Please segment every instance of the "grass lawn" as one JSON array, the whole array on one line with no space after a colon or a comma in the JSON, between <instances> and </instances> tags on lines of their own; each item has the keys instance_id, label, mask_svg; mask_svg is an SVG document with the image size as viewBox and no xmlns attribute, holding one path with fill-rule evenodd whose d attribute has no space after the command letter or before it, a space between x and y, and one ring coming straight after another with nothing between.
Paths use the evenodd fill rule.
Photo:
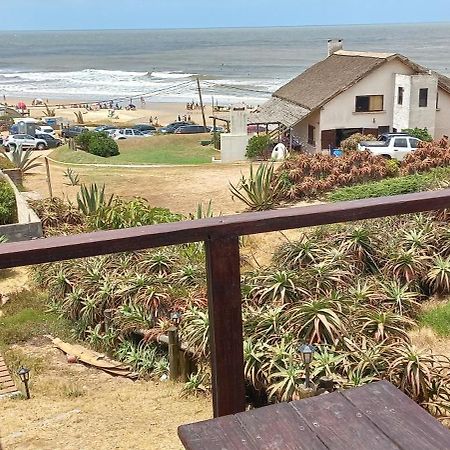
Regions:
<instances>
[{"instance_id":1,"label":"grass lawn","mask_svg":"<svg viewBox=\"0 0 450 450\"><path fill-rule=\"evenodd\" d=\"M423 313L420 319L420 323L427 326L431 327L439 336L450 336L450 300L445 303L427 311Z\"/></svg>"},{"instance_id":2,"label":"grass lawn","mask_svg":"<svg viewBox=\"0 0 450 450\"><path fill-rule=\"evenodd\" d=\"M2 308L2 315L0 318L0 349L13 344L26 341L34 337L50 334L64 338L69 338L71 325L67 320L61 318L54 312L48 311L47 298L47 294L37 290L31 290L25 290L11 294L10 299Z\"/></svg>"},{"instance_id":3,"label":"grass lawn","mask_svg":"<svg viewBox=\"0 0 450 450\"><path fill-rule=\"evenodd\" d=\"M210 140L211 134L196 134L194 135L160 135L143 138L122 140L118 141L120 152L117 156L106 158L100 157L81 151L72 152L67 146L63 146L53 151L49 156L55 160L68 163L101 164L165 164L169 165L190 164L203 164L210 163L212 156L218 157L221 154L210 146L201 146L200 140Z\"/></svg>"}]
</instances>

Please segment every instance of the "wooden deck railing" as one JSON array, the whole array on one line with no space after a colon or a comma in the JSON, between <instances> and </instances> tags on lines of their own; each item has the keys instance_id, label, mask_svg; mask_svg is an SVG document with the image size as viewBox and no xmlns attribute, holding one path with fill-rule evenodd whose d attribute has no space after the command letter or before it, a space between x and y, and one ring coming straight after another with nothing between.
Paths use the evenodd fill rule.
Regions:
<instances>
[{"instance_id":1,"label":"wooden deck railing","mask_svg":"<svg viewBox=\"0 0 450 450\"><path fill-rule=\"evenodd\" d=\"M205 241L210 325L210 339L214 416L220 416L245 411L242 323L240 277L239 236L275 231L404 214L450 208L450 188L446 190L372 199L251 213L119 230L105 231L0 245L0 269L85 257L200 241Z\"/></svg>"}]
</instances>

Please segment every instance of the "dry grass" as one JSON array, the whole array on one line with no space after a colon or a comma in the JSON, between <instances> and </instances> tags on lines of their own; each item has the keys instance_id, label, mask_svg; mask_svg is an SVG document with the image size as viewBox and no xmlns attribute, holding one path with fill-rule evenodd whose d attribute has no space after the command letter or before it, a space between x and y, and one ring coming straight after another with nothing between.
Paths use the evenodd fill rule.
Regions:
<instances>
[{"instance_id":1,"label":"dry grass","mask_svg":"<svg viewBox=\"0 0 450 450\"><path fill-rule=\"evenodd\" d=\"M92 449L182 449L176 431L178 425L209 418L211 414L211 407L209 399L201 398L180 399L181 385L168 382L133 382L127 379L115 378L97 370L88 368L79 364L69 365L59 351L47 344L39 346L29 345L14 348L14 351L23 351L35 358L42 358L46 363L39 374L33 374L33 382L31 388L32 400L8 399L1 402L2 413L1 434L3 446L8 449L47 449L51 450Z\"/></svg>"}]
</instances>

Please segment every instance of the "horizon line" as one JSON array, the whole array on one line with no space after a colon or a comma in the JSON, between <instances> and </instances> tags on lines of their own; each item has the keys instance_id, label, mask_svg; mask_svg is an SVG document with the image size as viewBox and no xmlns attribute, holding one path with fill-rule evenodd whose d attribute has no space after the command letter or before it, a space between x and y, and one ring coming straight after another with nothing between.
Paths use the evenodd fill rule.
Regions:
<instances>
[{"instance_id":1,"label":"horizon line","mask_svg":"<svg viewBox=\"0 0 450 450\"><path fill-rule=\"evenodd\" d=\"M450 21L427 21L425 22L418 21L414 22L394 22L360 23L334 24L316 24L294 25L273 25L251 26L222 26L200 27L167 27L145 28L93 28L77 29L73 28L61 29L6 29L0 30L0 33L19 32L78 32L101 31L161 31L165 30L169 31L178 30L208 30L241 29L250 29L273 28L326 28L349 27L368 26L397 25L411 25L442 24L450 24Z\"/></svg>"}]
</instances>

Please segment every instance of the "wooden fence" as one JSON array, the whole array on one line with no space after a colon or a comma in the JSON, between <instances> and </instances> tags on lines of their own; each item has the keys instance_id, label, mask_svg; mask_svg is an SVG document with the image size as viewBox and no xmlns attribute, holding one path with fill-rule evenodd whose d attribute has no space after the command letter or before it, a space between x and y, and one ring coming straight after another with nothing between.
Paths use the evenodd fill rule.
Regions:
<instances>
[{"instance_id":1,"label":"wooden fence","mask_svg":"<svg viewBox=\"0 0 450 450\"><path fill-rule=\"evenodd\" d=\"M450 208L450 188L446 190L311 206L204 219L118 230L105 231L0 245L0 269L85 257L201 241L205 242L206 252L209 315L210 319L210 339L214 416L220 416L244 411L245 407L240 271L239 236L328 224Z\"/></svg>"}]
</instances>

